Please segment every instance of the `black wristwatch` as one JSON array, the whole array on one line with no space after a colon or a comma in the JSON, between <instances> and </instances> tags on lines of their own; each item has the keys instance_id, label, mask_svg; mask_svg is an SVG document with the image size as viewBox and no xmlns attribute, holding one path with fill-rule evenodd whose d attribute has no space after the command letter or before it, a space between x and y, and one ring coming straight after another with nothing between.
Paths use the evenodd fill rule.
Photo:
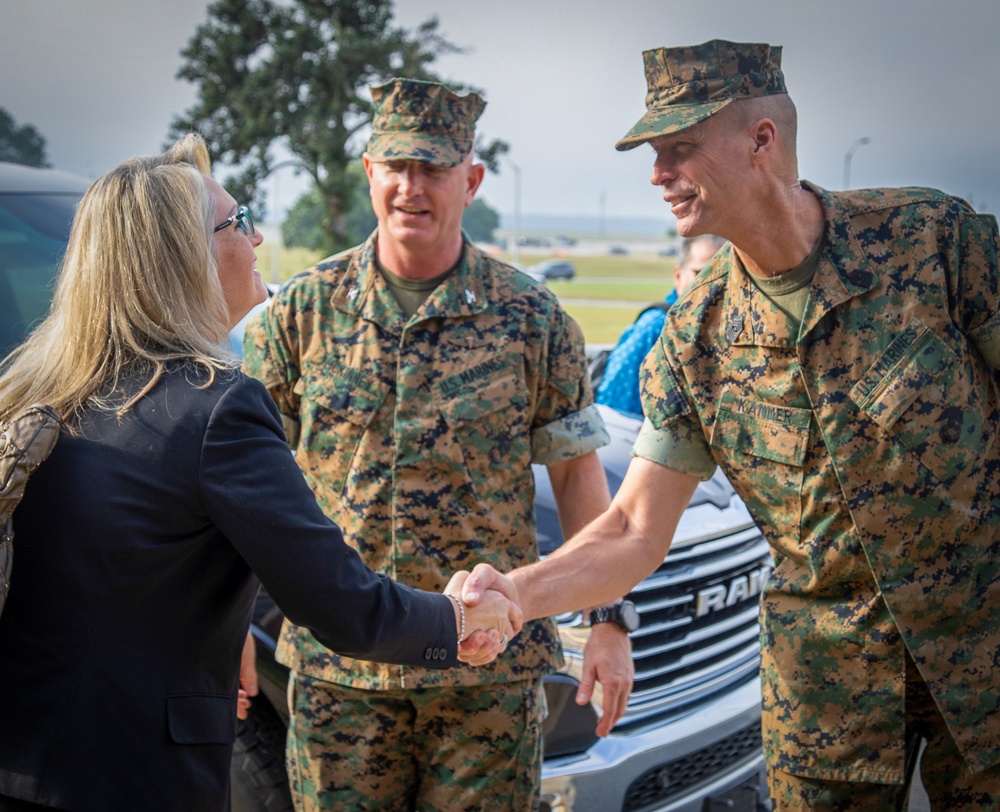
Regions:
<instances>
[{"instance_id":1,"label":"black wristwatch","mask_svg":"<svg viewBox=\"0 0 1000 812\"><path fill-rule=\"evenodd\" d=\"M615 605L600 607L592 610L589 615L589 621L592 626L600 623L609 622L615 623L627 632L635 632L640 626L640 617L634 602L625 600Z\"/></svg>"}]
</instances>

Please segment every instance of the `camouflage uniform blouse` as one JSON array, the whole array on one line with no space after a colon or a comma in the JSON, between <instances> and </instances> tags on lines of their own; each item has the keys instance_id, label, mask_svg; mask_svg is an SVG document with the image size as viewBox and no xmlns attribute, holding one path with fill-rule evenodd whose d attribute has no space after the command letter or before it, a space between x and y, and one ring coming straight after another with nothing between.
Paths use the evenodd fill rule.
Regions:
<instances>
[{"instance_id":1,"label":"camouflage uniform blouse","mask_svg":"<svg viewBox=\"0 0 1000 812\"><path fill-rule=\"evenodd\" d=\"M996 221L933 189L877 190L837 194L808 187L820 196L826 216L825 243L800 325L768 302L754 287L730 248L725 249L670 314L663 334L642 371L648 434L688 443L698 437L747 503L772 547L777 566L764 594L762 620L765 746L770 765L786 771L835 780L901 782L904 758L904 653L910 650L970 768L980 770L1000 760L1000 440L997 435L1000 402L995 370L1000 364L1000 284ZM647 454L649 449L669 447L639 439L635 452L670 466L669 454Z\"/></svg>"},{"instance_id":2,"label":"camouflage uniform blouse","mask_svg":"<svg viewBox=\"0 0 1000 812\"><path fill-rule=\"evenodd\" d=\"M505 571L537 560L531 463L551 464L580 456L607 443L607 435L590 393L581 331L548 290L467 243L463 260L408 322L374 263L375 233L364 244L325 261L290 281L246 331L246 370L265 383L277 403L298 462L323 509L372 569L417 588L441 592L453 572L484 560ZM413 688L433 684L470 685L535 677L551 670L561 656L553 623L545 620L528 624L494 665L476 669L462 667L445 671L369 663L339 656L323 647L304 629L286 622L278 650L279 661L308 676L365 689Z\"/></svg>"}]
</instances>

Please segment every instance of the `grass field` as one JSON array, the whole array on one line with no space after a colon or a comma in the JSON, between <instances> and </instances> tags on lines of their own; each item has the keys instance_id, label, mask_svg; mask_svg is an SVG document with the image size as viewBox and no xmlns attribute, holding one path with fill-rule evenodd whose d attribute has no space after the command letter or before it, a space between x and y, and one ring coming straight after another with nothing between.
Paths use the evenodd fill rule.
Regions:
<instances>
[{"instance_id":1,"label":"grass field","mask_svg":"<svg viewBox=\"0 0 1000 812\"><path fill-rule=\"evenodd\" d=\"M594 255L570 257L578 272L573 281L551 281L549 287L559 298L567 312L581 325L587 343L613 344L646 304L662 299L671 289L674 259L639 255ZM304 249L282 247L278 253L279 279L285 281L322 258L322 254ZM258 254L257 267L265 281L272 281L271 264L273 255L268 246ZM552 257L544 255L521 255L520 262L524 265L531 265ZM621 303L615 306L597 306L593 301L605 301ZM501 254L500 258L510 262L509 254Z\"/></svg>"},{"instance_id":2,"label":"grass field","mask_svg":"<svg viewBox=\"0 0 1000 812\"><path fill-rule=\"evenodd\" d=\"M278 277L281 283L286 281L296 274L304 270L323 258L322 252L317 252L302 248L281 246L279 250L278 264L279 272ZM273 252L270 244L266 244L257 254L257 268L265 282L273 282L272 269Z\"/></svg>"},{"instance_id":3,"label":"grass field","mask_svg":"<svg viewBox=\"0 0 1000 812\"><path fill-rule=\"evenodd\" d=\"M554 280L548 286L559 298L565 309L579 324L588 343L615 344L625 328L632 324L638 312L651 302L662 300L672 287L674 259L645 255L600 255L570 257L578 273L572 281ZM540 255L520 258L521 264L530 265L552 257ZM600 306L593 301L603 301L621 303L615 306ZM501 258L510 261L510 255L501 254Z\"/></svg>"}]
</instances>

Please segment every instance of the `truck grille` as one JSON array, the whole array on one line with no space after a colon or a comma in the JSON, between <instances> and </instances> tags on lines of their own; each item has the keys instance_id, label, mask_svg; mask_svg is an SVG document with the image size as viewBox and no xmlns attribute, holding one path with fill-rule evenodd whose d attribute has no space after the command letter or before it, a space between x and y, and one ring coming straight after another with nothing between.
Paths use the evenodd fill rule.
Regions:
<instances>
[{"instance_id":1,"label":"truck grille","mask_svg":"<svg viewBox=\"0 0 1000 812\"><path fill-rule=\"evenodd\" d=\"M727 739L673 761L665 763L643 774L630 785L623 806L623 812L637 812L657 804L726 771L729 767L750 756L759 754L763 745L759 722L738 731Z\"/></svg>"},{"instance_id":2,"label":"truck grille","mask_svg":"<svg viewBox=\"0 0 1000 812\"><path fill-rule=\"evenodd\" d=\"M642 624L632 637L636 675L626 714L616 728L617 733L655 722L711 700L714 696L759 674L759 594L772 566L768 547L758 529L752 525L720 537L700 540L673 547L662 565L628 596L637 604Z\"/></svg>"}]
</instances>

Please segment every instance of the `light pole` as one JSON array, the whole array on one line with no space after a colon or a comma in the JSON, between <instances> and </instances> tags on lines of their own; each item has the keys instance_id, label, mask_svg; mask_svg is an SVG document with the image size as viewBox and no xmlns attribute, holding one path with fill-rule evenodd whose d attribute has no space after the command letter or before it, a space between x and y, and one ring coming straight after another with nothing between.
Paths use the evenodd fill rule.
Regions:
<instances>
[{"instance_id":1,"label":"light pole","mask_svg":"<svg viewBox=\"0 0 1000 812\"><path fill-rule=\"evenodd\" d=\"M286 160L272 166L265 178L274 175L273 182L272 208L276 222L276 234L272 242L271 255L271 282L276 285L280 283L279 272L279 259L281 239L281 227L278 218L278 205L279 187L277 170L291 166L303 170L307 168L297 160Z\"/></svg>"},{"instance_id":2,"label":"light pole","mask_svg":"<svg viewBox=\"0 0 1000 812\"><path fill-rule=\"evenodd\" d=\"M853 155L859 147L870 143L870 137L859 137L854 143L845 155L844 162L844 174L843 189L846 190L850 188L850 166Z\"/></svg>"},{"instance_id":3,"label":"light pole","mask_svg":"<svg viewBox=\"0 0 1000 812\"><path fill-rule=\"evenodd\" d=\"M504 157L514 170L514 199L513 230L511 256L512 263L517 264L519 260L520 218L521 213L520 208L520 198L521 194L520 185L520 167L506 155Z\"/></svg>"}]
</instances>

